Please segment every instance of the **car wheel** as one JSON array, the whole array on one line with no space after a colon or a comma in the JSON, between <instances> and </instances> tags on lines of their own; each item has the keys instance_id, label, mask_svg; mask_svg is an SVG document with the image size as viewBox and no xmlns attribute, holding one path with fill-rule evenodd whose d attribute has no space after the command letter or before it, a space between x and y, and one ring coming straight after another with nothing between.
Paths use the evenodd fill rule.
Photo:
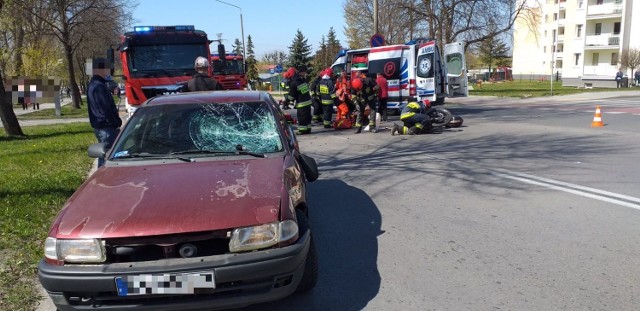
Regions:
<instances>
[{"instance_id":1,"label":"car wheel","mask_svg":"<svg viewBox=\"0 0 640 311\"><path fill-rule=\"evenodd\" d=\"M313 239L313 235L311 235L311 239L309 249L305 263L304 272L301 280L296 290L297 293L301 293L306 292L312 289L316 285L318 277L318 261L315 246ZM299 231L304 232L309 229L309 222L307 217L301 210L297 210L296 215L298 221Z\"/></svg>"}]
</instances>

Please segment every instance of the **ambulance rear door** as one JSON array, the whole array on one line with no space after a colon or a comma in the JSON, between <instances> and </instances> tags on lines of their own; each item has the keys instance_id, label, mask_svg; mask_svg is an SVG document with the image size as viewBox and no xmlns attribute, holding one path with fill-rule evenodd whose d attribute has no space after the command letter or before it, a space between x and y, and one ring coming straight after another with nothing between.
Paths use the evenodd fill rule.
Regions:
<instances>
[{"instance_id":1,"label":"ambulance rear door","mask_svg":"<svg viewBox=\"0 0 640 311\"><path fill-rule=\"evenodd\" d=\"M447 70L448 88L448 97L464 97L468 96L468 87L467 70L464 50L465 42L453 42L455 43L446 44L444 50L444 56Z\"/></svg>"}]
</instances>

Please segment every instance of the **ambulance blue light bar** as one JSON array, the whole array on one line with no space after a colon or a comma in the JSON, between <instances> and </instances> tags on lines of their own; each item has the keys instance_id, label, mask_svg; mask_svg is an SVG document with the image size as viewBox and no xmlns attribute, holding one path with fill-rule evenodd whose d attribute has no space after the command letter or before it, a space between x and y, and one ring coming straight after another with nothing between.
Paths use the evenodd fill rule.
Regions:
<instances>
[{"instance_id":1,"label":"ambulance blue light bar","mask_svg":"<svg viewBox=\"0 0 640 311\"><path fill-rule=\"evenodd\" d=\"M195 30L195 26L191 25L179 25L175 26L134 26L134 31L137 32L151 32L156 31L154 32L169 31L193 31Z\"/></svg>"}]
</instances>

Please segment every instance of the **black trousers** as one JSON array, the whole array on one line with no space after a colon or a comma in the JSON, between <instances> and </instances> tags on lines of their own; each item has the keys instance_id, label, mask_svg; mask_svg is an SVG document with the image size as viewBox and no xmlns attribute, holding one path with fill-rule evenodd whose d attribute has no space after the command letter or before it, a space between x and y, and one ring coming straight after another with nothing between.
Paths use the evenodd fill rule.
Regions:
<instances>
[{"instance_id":1,"label":"black trousers","mask_svg":"<svg viewBox=\"0 0 640 311\"><path fill-rule=\"evenodd\" d=\"M334 109L333 110L334 105L332 104L323 104L323 125L328 126L326 125L331 125L331 122Z\"/></svg>"},{"instance_id":2,"label":"black trousers","mask_svg":"<svg viewBox=\"0 0 640 311\"><path fill-rule=\"evenodd\" d=\"M430 117L425 114L416 114L408 118L402 120L404 125L404 127L408 127L407 134L421 134L428 133L432 129Z\"/></svg>"},{"instance_id":3,"label":"black trousers","mask_svg":"<svg viewBox=\"0 0 640 311\"><path fill-rule=\"evenodd\" d=\"M312 97L313 115L313 121L318 121L322 120L323 112L323 106L320 102L320 100L315 97Z\"/></svg>"},{"instance_id":4,"label":"black trousers","mask_svg":"<svg viewBox=\"0 0 640 311\"><path fill-rule=\"evenodd\" d=\"M387 106L388 98L381 98L380 97L379 102L378 112L381 113L382 119L383 121L387 121Z\"/></svg>"},{"instance_id":5,"label":"black trousers","mask_svg":"<svg viewBox=\"0 0 640 311\"><path fill-rule=\"evenodd\" d=\"M298 132L301 133L310 133L311 130L310 125L312 117L311 114L311 105L308 105L308 106L296 108L298 121Z\"/></svg>"}]
</instances>

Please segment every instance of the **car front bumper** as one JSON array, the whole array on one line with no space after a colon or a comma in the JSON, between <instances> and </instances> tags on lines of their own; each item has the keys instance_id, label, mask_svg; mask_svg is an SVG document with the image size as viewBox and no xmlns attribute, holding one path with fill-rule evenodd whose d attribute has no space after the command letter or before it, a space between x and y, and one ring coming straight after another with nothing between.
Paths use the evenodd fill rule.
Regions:
<instances>
[{"instance_id":1,"label":"car front bumper","mask_svg":"<svg viewBox=\"0 0 640 311\"><path fill-rule=\"evenodd\" d=\"M311 243L310 231L308 231L294 244L286 247L245 253L220 255L183 259L169 259L145 262L136 262L95 265L74 265L56 266L40 261L38 275L41 285L47 290L53 302L60 311L75 310L125 310L129 309L142 310L207 310L242 307L247 305L280 299L292 294L296 289L302 278L306 259ZM119 277L154 274L177 274L204 271L214 271L216 287L212 293L202 294L170 295L166 294L118 296L115 279Z\"/></svg>"}]
</instances>

